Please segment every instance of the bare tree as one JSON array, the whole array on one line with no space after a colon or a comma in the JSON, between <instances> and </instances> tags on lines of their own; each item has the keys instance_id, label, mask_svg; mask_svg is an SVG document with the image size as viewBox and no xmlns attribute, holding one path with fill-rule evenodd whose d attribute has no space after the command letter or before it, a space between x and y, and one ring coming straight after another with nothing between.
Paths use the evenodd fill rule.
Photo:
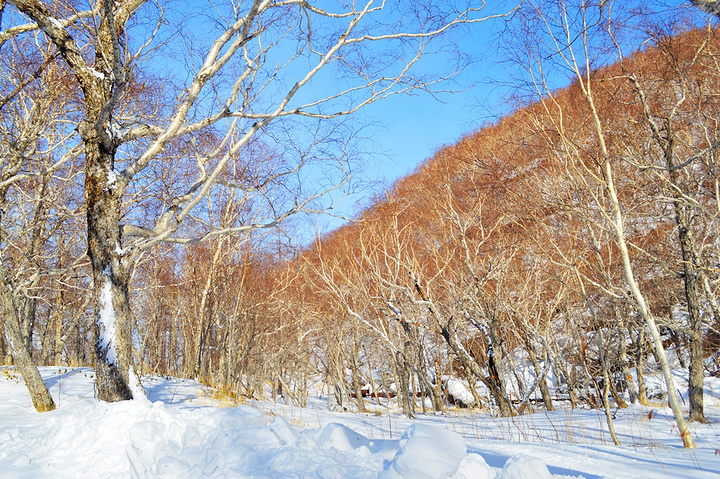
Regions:
<instances>
[{"instance_id":1,"label":"bare tree","mask_svg":"<svg viewBox=\"0 0 720 479\"><path fill-rule=\"evenodd\" d=\"M628 154L637 158L638 166L662 184L672 202L681 259L685 301L689 318L690 355L689 386L690 419L704 422L703 401L703 385L704 373L702 303L703 287L708 269L704 257L705 243L713 243L712 234L702 225L708 197L713 196L705 189L703 176L711 177L711 173L704 172L703 158L709 158L720 144L711 126L705 126L700 134L695 131L697 124L707 124L704 120L709 108L699 106L706 103L713 85L717 80L716 71L707 67L701 78L694 79L693 71L715 55L711 50L712 36L710 29L686 34L682 40L661 34L653 37L661 62L653 61L654 68L648 68L640 58L633 62L623 62L623 71L637 97L641 110L642 123L648 130L657 151L647 151L641 131L636 134L640 138L627 147ZM666 89L675 90L675 101L657 102L656 98L664 97ZM654 164L653 157L663 158L663 164ZM711 213L709 222L716 220ZM664 88L658 88L657 84L663 84Z\"/></svg>"},{"instance_id":2,"label":"bare tree","mask_svg":"<svg viewBox=\"0 0 720 479\"><path fill-rule=\"evenodd\" d=\"M41 309L46 306L62 281L57 279L72 273L73 267L58 260L73 249L76 215L72 208L73 197L77 190L75 161L79 152L70 139L74 123L73 91L63 83L63 72L53 63L56 55L46 50L34 51L34 44L19 39L14 42L15 49L2 56L3 77L0 81L0 275L0 294L3 314L0 318L13 356L29 390L33 403L38 411L54 409L54 404L35 366L33 352L42 338L34 337ZM58 242L53 252L51 237L60 240L58 230L63 230L65 242ZM76 256L82 256L82 252L75 251Z\"/></svg>"}]
</instances>

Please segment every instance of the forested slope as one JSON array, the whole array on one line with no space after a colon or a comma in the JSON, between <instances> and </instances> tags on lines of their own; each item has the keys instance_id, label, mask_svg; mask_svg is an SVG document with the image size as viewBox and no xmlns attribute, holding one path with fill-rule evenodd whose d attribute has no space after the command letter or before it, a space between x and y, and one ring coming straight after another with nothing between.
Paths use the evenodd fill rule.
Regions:
<instances>
[{"instance_id":1,"label":"forested slope","mask_svg":"<svg viewBox=\"0 0 720 479\"><path fill-rule=\"evenodd\" d=\"M505 415L527 409L530 397L541 396L547 409L554 407L546 386L548 379L563 384L570 404L602 405L602 385L620 406L632 401L647 402L642 373L659 362L624 273L598 130L577 82L437 152L413 174L399 182L353 222L321 238L297 258L264 271L265 282L240 289L261 298L239 328L254 337L241 352L231 384L253 395L253 373L301 399L308 379L320 373L342 406L352 401L363 410L360 394L395 395L408 416L421 406L410 398L424 395L438 411L453 401L447 378L464 378L478 405L491 405ZM658 38L654 45L621 63L592 72L593 97L610 161L633 273L672 360L688 368L693 346L701 345L705 375L717 371L718 201L717 157L720 69L717 63L720 43L714 30L703 29ZM689 302L694 300L702 324L699 337L693 328ZM694 284L685 281L688 266L693 267ZM206 372L221 381L215 367ZM222 356L210 363L222 367Z\"/></svg>"},{"instance_id":2,"label":"forested slope","mask_svg":"<svg viewBox=\"0 0 720 479\"><path fill-rule=\"evenodd\" d=\"M702 420L702 377L719 372L720 312L717 298L720 276L718 147L720 135L720 39L713 27L649 33L643 50L606 67L577 71L571 86L558 90L544 89L539 81L536 97L506 117L439 150L410 176L399 181L352 221L296 253L251 233L243 241L224 236L180 249L163 244L145 252L132 271L135 363L140 371L197 378L248 397L264 398L266 385L302 405L312 384L324 384L335 406L365 410L368 404L394 397L408 417L427 408L441 410L455 405L489 408L505 416L537 408L552 409L556 400L596 407L648 401L643 374L660 366L666 350L673 364L690 369L691 418ZM29 299L23 307L34 319L25 332L37 363L88 364L91 356L86 263L62 276L37 278L37 304ZM232 218L248 213L227 199L212 212ZM69 210L63 231L78 227L78 211L60 197ZM19 247L11 262L21 265L25 257ZM652 324L659 326L660 342L650 337ZM54 257L57 267L72 262L67 256ZM0 338L1 356L9 356L9 346ZM564 394L551 397L548 381ZM68 240L67 251L83 248ZM78 165L66 164L72 178Z\"/></svg>"}]
</instances>

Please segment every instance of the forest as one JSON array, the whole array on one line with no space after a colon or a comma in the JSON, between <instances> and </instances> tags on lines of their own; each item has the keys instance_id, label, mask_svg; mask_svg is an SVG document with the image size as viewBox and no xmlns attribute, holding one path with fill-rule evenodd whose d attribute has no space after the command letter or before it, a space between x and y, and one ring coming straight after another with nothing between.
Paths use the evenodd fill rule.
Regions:
<instances>
[{"instance_id":1,"label":"forest","mask_svg":"<svg viewBox=\"0 0 720 479\"><path fill-rule=\"evenodd\" d=\"M501 14L430 2L407 17L419 24L405 25L401 7L377 21L374 3L341 15L303 2L250 2L216 32L207 24L193 37L164 36L161 5L139 1L95 2L8 0L0 3L0 174L0 360L3 364L95 366L101 400L131 399L135 373L191 378L249 399L283 398L302 407L318 383L327 391L329 409L366 411L368 405L395 401L406 416L455 408L479 408L504 417L567 405L603 409L612 431L612 408L661 399L671 406L684 445L694 447L671 371L673 363L689 371L689 420L704 422L703 380L720 374L720 170L720 43L715 18L690 5L616 5L612 2L528 1ZM512 113L438 150L411 174L373 197L372 203L342 226L296 248L286 241L293 218L330 209L322 200L352 183L347 163L354 152L346 118L365 105L394 94L432 88L442 78L413 77L409 66L450 29L475 28L498 17L508 25L501 40L516 71ZM303 93L321 67L345 74L337 92ZM648 397L644 374L662 370L667 388L662 397ZM163 55L180 56L189 49L164 78L150 65ZM38 410L53 408L39 386L32 396ZM385 41L388 57L368 58ZM319 181L303 173L312 167L324 172ZM302 46L274 51L285 39Z\"/></svg>"}]
</instances>

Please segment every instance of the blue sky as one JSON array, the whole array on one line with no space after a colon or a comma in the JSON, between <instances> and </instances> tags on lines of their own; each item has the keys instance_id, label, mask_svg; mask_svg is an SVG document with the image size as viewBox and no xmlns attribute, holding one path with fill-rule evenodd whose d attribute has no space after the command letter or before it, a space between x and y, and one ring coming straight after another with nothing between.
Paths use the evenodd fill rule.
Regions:
<instances>
[{"instance_id":1,"label":"blue sky","mask_svg":"<svg viewBox=\"0 0 720 479\"><path fill-rule=\"evenodd\" d=\"M398 96L369 107L364 116L377 122L377 126L368 128L372 133L372 139L377 145L378 151L387 155L386 159L380 158L376 174L390 183L406 175L443 145L453 144L464 134L474 130L506 109L502 88L492 82L501 80L506 76L503 65L494 65L492 57L488 54L484 60L465 69L449 87L458 91L433 96L425 92L410 96Z\"/></svg>"}]
</instances>

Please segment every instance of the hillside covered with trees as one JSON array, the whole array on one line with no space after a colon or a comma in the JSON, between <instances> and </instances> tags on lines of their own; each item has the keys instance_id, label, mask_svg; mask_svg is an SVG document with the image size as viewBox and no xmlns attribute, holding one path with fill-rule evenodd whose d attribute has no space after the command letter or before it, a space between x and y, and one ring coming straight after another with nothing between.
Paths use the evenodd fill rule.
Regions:
<instances>
[{"instance_id":1,"label":"hillside covered with trees","mask_svg":"<svg viewBox=\"0 0 720 479\"><path fill-rule=\"evenodd\" d=\"M179 122L187 132L165 130L184 106L154 103L154 113L171 112L162 128L128 123L127 149L113 142L127 175L108 180L120 167L110 168L94 187L80 156L54 154L52 147L70 141L65 118L80 118L80 89L72 86L73 68L54 64L55 51L30 59L2 54L3 72L35 65L40 76L67 88L47 89L36 83L4 84L0 107L7 150L18 158L16 170L3 163L2 282L19 286L1 303L16 307L19 337L35 364L87 365L96 362L103 303L126 309L127 360L138 372L193 378L249 398L266 399L267 389L303 406L312 386L326 387L330 408L366 411L369 405L395 400L406 416L455 407L483 408L504 417L557 406L604 408L612 432L612 408L662 399L672 407L683 444L693 447L670 368L674 363L689 370L689 420L704 421L703 378L720 373L720 164L720 36L714 23L694 9L673 7L652 14L601 4L530 1L512 15L504 42L519 73L515 112L442 148L346 224L297 251L286 246L281 236L264 233L300 210L312 210L316 197L336 187L326 183L309 192L295 185L295 170L317 159L311 148L293 164L270 142L244 138L245 130L204 129L211 119L242 119L251 131L259 131L286 110L193 111ZM134 238L132 243L93 244L97 236L83 237L83 199L109 181L122 183L113 224L99 229ZM144 115L163 84L128 77L125 111ZM661 369L667 385L663 398L648 397L644 374ZM299 118L327 119L310 100L295 111ZM11 334L0 335L0 357L11 362ZM336 131L315 130L308 140L315 147ZM248 90L245 102L264 91L263 78ZM127 305L108 295L111 287L125 293ZM168 165L151 161L162 150L170 159ZM192 142L182 137L195 127L199 133ZM384 96L369 82L370 99ZM323 37L331 49L345 40ZM342 178L345 173L340 163L328 163ZM32 104L38 116L22 114ZM233 34L254 36L238 26ZM291 131L286 123L272 134ZM23 1L8 1L24 12ZM32 167L50 174L30 175ZM444 28L433 23L432 35Z\"/></svg>"},{"instance_id":2,"label":"hillside covered with trees","mask_svg":"<svg viewBox=\"0 0 720 479\"><path fill-rule=\"evenodd\" d=\"M718 195L717 160L720 70L717 62L720 42L714 29L702 28L657 37L647 49L616 64L579 77L570 87L546 93L542 99L438 152L410 176L402 180L351 223L320 238L294 259L279 261L246 245L232 251L227 240L192 249L185 260L194 267L178 275L162 270L144 290L140 317L151 318L142 328L144 369L199 376L251 396L260 394L265 380L300 404L319 373L339 406L365 409L365 402L395 395L408 416L426 407L412 397L428 397L436 411L461 402L448 389L448 378L463 378L475 399L462 405L492 408L504 416L526 411L541 397L539 408L552 410L554 401L547 386L549 378L563 385L572 406L648 401L642 371L660 366L666 353L698 374L691 417L702 421L702 376L718 372ZM652 320L661 340L657 345L647 327Z\"/></svg>"}]
</instances>

